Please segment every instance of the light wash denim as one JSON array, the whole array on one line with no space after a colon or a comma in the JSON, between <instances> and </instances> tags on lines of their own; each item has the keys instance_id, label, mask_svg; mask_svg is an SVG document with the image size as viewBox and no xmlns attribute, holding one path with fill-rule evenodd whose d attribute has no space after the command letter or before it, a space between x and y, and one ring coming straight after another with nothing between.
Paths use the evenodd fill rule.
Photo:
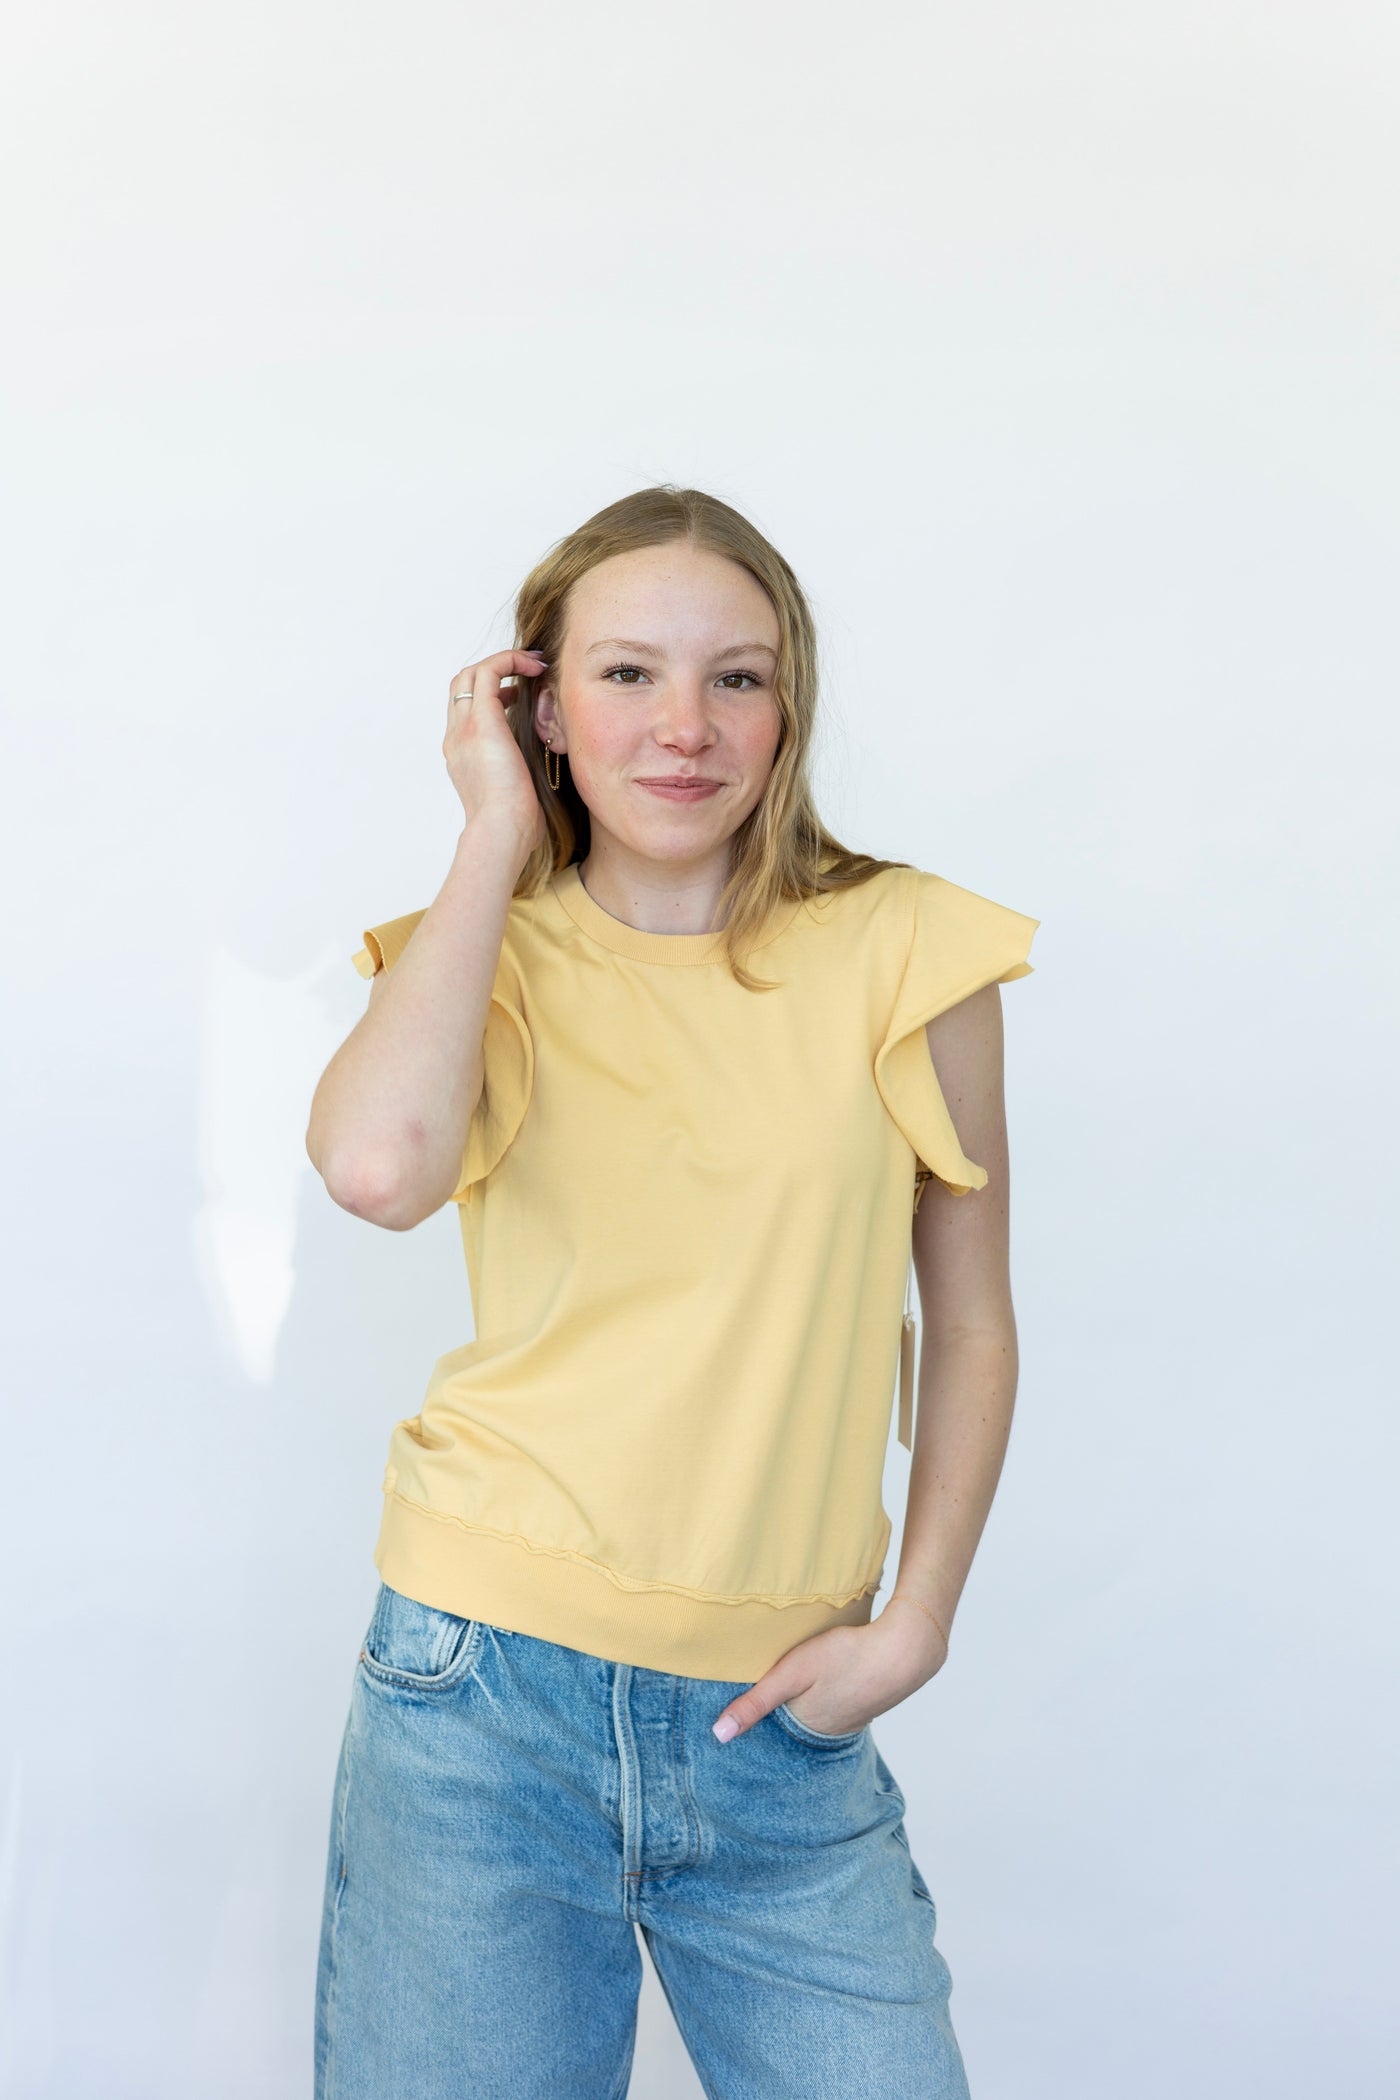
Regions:
<instances>
[{"instance_id":1,"label":"light wash denim","mask_svg":"<svg viewBox=\"0 0 1400 2100\"><path fill-rule=\"evenodd\" d=\"M813 1731L781 1706L725 1745L711 1724L746 1685L634 1667L423 1605L381 1584L356 1670L334 1786L315 2008L315 2100L621 2100L630 2082L641 1976L640 1928L705 2095L721 2100L967 2100L967 2080L949 2016L950 1972L935 1942L936 1907L903 1831L904 1798L868 1727L833 1737Z\"/></svg>"}]
</instances>

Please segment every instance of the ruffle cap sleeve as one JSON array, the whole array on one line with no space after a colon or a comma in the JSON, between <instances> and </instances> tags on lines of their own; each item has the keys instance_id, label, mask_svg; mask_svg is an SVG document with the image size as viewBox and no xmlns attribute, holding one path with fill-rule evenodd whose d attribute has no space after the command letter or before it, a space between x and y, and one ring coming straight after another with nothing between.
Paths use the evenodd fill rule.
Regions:
<instances>
[{"instance_id":1,"label":"ruffle cap sleeve","mask_svg":"<svg viewBox=\"0 0 1400 2100\"><path fill-rule=\"evenodd\" d=\"M483 1040L484 1080L482 1093L470 1125L463 1158L462 1174L450 1200L460 1202L498 1165L522 1125L533 1090L534 1066L533 1043L525 1017L523 992L514 966L503 952L488 1010Z\"/></svg>"},{"instance_id":2,"label":"ruffle cap sleeve","mask_svg":"<svg viewBox=\"0 0 1400 2100\"><path fill-rule=\"evenodd\" d=\"M904 966L887 1029L874 1057L875 1080L884 1104L916 1154L916 1159L958 1195L986 1186L987 1171L964 1155L929 1052L924 1024L982 987L1032 974L1033 966L1026 958L1039 921L927 871L910 870L910 936Z\"/></svg>"},{"instance_id":3,"label":"ruffle cap sleeve","mask_svg":"<svg viewBox=\"0 0 1400 2100\"><path fill-rule=\"evenodd\" d=\"M534 1048L524 1013L524 999L518 970L504 942L483 1033L483 1089L468 1129L459 1181L449 1200L459 1202L498 1165L523 1122L533 1090ZM350 958L362 977L372 978L396 962L423 916L426 907L364 931L362 948Z\"/></svg>"},{"instance_id":4,"label":"ruffle cap sleeve","mask_svg":"<svg viewBox=\"0 0 1400 2100\"><path fill-rule=\"evenodd\" d=\"M364 931L364 945L350 958L355 968L365 979L372 979L382 969L389 968L398 958L424 914L425 907Z\"/></svg>"}]
</instances>

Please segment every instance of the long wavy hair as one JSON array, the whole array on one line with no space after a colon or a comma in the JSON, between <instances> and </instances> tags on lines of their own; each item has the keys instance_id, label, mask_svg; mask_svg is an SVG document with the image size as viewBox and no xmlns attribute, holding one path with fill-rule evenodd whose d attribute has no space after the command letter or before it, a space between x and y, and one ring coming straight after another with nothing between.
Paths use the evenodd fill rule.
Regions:
<instances>
[{"instance_id":1,"label":"long wavy hair","mask_svg":"<svg viewBox=\"0 0 1400 2100\"><path fill-rule=\"evenodd\" d=\"M587 857L591 832L589 814L561 754L560 786L549 786L544 748L532 722L537 688L554 672L565 633L573 585L592 568L615 555L678 541L725 556L742 566L764 588L778 615L780 637L774 691L782 726L773 766L759 801L731 837L731 870L715 914L723 924L728 964L737 981L752 991L775 988L750 974L739 959L780 901L815 897L857 885L885 868L908 865L849 850L826 829L815 809L808 767L818 701L819 677L816 627L806 598L789 563L741 513L704 491L664 484L641 489L603 508L554 545L526 578L515 599L515 647L539 649L549 661L548 671L519 677L515 689L501 692L507 718L530 771L546 818L547 838L527 859L515 886L516 896L535 895L556 870Z\"/></svg>"}]
</instances>

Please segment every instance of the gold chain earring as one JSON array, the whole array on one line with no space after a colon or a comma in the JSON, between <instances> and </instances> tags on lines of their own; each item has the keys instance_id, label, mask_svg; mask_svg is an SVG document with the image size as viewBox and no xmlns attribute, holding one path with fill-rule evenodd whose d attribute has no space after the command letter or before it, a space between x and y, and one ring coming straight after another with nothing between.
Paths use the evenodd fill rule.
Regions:
<instances>
[{"instance_id":1,"label":"gold chain earring","mask_svg":"<svg viewBox=\"0 0 1400 2100\"><path fill-rule=\"evenodd\" d=\"M554 753L548 736L545 740L546 757L545 762L546 777L551 788L557 790L560 785L559 762L560 754ZM553 771L551 771L551 757L553 761Z\"/></svg>"}]
</instances>

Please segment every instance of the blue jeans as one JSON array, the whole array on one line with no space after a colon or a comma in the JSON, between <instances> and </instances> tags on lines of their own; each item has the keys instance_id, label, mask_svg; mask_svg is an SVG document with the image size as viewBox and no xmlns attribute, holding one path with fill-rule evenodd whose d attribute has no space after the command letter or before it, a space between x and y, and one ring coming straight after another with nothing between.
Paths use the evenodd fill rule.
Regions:
<instances>
[{"instance_id":1,"label":"blue jeans","mask_svg":"<svg viewBox=\"0 0 1400 2100\"><path fill-rule=\"evenodd\" d=\"M713 1720L748 1683L687 1677L628 1665L426 1606L381 1584L356 1670L334 1787L315 2008L315 2100L621 2100L629 2085L641 1974L639 1925L705 2095L725 2100L967 2100L967 2081L949 2016L950 1972L935 1944L936 1908L903 1831L904 1799L869 1730L820 1735L780 1706L727 1745L712 1735Z\"/></svg>"}]
</instances>

